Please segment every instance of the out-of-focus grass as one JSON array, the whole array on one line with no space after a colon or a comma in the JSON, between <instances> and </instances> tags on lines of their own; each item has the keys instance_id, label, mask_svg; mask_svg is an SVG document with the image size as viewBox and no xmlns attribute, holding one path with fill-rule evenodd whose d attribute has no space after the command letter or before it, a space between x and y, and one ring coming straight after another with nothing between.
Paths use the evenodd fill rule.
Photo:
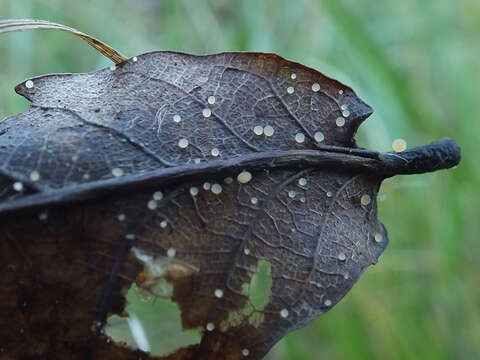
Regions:
<instances>
[{"instance_id":1,"label":"out-of-focus grass","mask_svg":"<svg viewBox=\"0 0 480 360\"><path fill-rule=\"evenodd\" d=\"M305 328L289 335L272 350L270 359L480 359L480 220L480 195L480 163L477 158L480 129L480 41L480 3L476 0L377 1L331 0L318 1L298 0L189 1L119 0L68 2L58 0L30 1L2 0L0 18L40 18L67 24L104 40L129 56L156 49L172 49L198 53L247 50L273 52L313 67L350 85L377 111L362 127L358 135L360 145L382 151L388 150L393 138L402 137L412 146L446 136L454 137L462 146L464 157L459 169L434 174L388 180L382 187L388 198L379 202L379 216L390 231L390 245L377 266L369 270L340 304ZM12 87L27 77L52 72L77 72L90 71L109 65L107 61L77 39L65 33L38 32L11 34L0 38L0 118L21 111L29 104L13 92Z\"/></svg>"}]
</instances>

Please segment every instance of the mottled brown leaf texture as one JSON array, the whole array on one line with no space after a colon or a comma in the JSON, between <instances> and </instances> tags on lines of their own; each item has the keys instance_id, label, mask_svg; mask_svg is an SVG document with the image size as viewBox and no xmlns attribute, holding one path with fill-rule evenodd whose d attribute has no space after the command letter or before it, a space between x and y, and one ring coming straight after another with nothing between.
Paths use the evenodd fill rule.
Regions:
<instances>
[{"instance_id":1,"label":"mottled brown leaf texture","mask_svg":"<svg viewBox=\"0 0 480 360\"><path fill-rule=\"evenodd\" d=\"M377 219L376 199L381 180L396 174L419 173L454 166L461 160L458 145L448 139L396 154L382 154L356 147L354 136L358 127L373 111L348 87L316 71L273 54L251 53L227 53L199 56L173 52L153 52L135 57L115 66L87 74L55 74L30 79L17 86L16 91L32 102L29 110L0 122L0 263L2 267L0 310L0 359L261 359L284 334L303 326L338 303L369 265L375 264L388 243L387 231ZM157 357L129 348L110 339L104 331L108 315L124 314L125 294L134 281L142 294L173 301L180 308L182 328L201 331L201 342ZM268 279L266 300L254 300L252 280L262 267Z\"/></svg>"}]
</instances>

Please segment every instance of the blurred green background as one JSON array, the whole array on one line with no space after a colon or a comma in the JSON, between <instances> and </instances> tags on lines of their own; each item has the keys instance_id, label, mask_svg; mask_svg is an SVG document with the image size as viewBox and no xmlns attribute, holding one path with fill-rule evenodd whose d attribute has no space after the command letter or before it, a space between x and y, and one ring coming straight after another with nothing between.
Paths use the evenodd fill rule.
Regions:
<instances>
[{"instance_id":1,"label":"blurred green background","mask_svg":"<svg viewBox=\"0 0 480 360\"><path fill-rule=\"evenodd\" d=\"M273 52L312 67L353 87L362 99L375 108L375 113L361 128L357 137L360 146L387 152L395 138L404 138L411 147L446 136L454 138L463 148L463 161L457 169L419 176L399 177L385 182L382 190L388 197L379 203L379 216L389 230L390 245L376 266L369 269L341 303L303 329L290 334L274 347L269 355L269 359L480 359L480 163L478 154L480 138L480 4L479 0L405 0L399 1L355 0L237 0L185 1L123 0L85 1L35 0L0 0L0 18L37 18L63 23L100 38L130 57L151 50L168 49L197 53L228 51L254 51ZM64 32L41 31L9 34L0 37L0 118L22 111L29 103L14 93L13 87L27 77L56 72L88 72L110 65L109 61L75 37ZM138 317L152 313L152 304L144 303Z\"/></svg>"}]
</instances>

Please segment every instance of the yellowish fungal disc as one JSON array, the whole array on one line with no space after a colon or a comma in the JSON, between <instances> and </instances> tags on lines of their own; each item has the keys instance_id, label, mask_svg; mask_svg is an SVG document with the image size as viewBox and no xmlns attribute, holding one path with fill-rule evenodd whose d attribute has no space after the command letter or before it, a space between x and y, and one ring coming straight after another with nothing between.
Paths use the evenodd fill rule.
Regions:
<instances>
[{"instance_id":1,"label":"yellowish fungal disc","mask_svg":"<svg viewBox=\"0 0 480 360\"><path fill-rule=\"evenodd\" d=\"M305 140L305 135L302 133L297 133L295 136L295 141L298 143L303 143Z\"/></svg>"},{"instance_id":2,"label":"yellowish fungal disc","mask_svg":"<svg viewBox=\"0 0 480 360\"><path fill-rule=\"evenodd\" d=\"M365 206L370 204L371 200L371 196L367 194L366 194L362 195L362 196L360 200L362 206L363 205Z\"/></svg>"},{"instance_id":3,"label":"yellowish fungal disc","mask_svg":"<svg viewBox=\"0 0 480 360\"><path fill-rule=\"evenodd\" d=\"M155 210L157 207L157 202L154 200L150 200L147 204L148 209L153 210Z\"/></svg>"},{"instance_id":4,"label":"yellowish fungal disc","mask_svg":"<svg viewBox=\"0 0 480 360\"><path fill-rule=\"evenodd\" d=\"M188 147L189 143L189 141L187 139L183 138L179 140L178 145L180 148L184 149Z\"/></svg>"},{"instance_id":5,"label":"yellowish fungal disc","mask_svg":"<svg viewBox=\"0 0 480 360\"><path fill-rule=\"evenodd\" d=\"M40 179L40 175L38 171L36 170L35 170L30 173L30 180L33 182L35 182L39 180Z\"/></svg>"},{"instance_id":6,"label":"yellowish fungal disc","mask_svg":"<svg viewBox=\"0 0 480 360\"><path fill-rule=\"evenodd\" d=\"M407 145L406 140L398 138L400 139L395 139L392 143L392 149L396 152L402 152L407 149Z\"/></svg>"},{"instance_id":7,"label":"yellowish fungal disc","mask_svg":"<svg viewBox=\"0 0 480 360\"><path fill-rule=\"evenodd\" d=\"M324 141L324 134L320 131L318 131L314 134L314 138L316 142L320 142Z\"/></svg>"},{"instance_id":8,"label":"yellowish fungal disc","mask_svg":"<svg viewBox=\"0 0 480 360\"><path fill-rule=\"evenodd\" d=\"M249 182L252 178L252 174L248 171L244 170L237 176L237 181L242 184L245 184Z\"/></svg>"},{"instance_id":9,"label":"yellowish fungal disc","mask_svg":"<svg viewBox=\"0 0 480 360\"><path fill-rule=\"evenodd\" d=\"M213 194L218 195L222 192L222 186L219 184L213 184L211 188L211 190Z\"/></svg>"},{"instance_id":10,"label":"yellowish fungal disc","mask_svg":"<svg viewBox=\"0 0 480 360\"><path fill-rule=\"evenodd\" d=\"M205 118L207 118L211 116L211 110L207 108L203 109L202 113Z\"/></svg>"},{"instance_id":11,"label":"yellowish fungal disc","mask_svg":"<svg viewBox=\"0 0 480 360\"><path fill-rule=\"evenodd\" d=\"M268 125L264 127L263 131L265 135L266 136L268 137L273 136L274 132L275 131L273 127L269 125Z\"/></svg>"},{"instance_id":12,"label":"yellowish fungal disc","mask_svg":"<svg viewBox=\"0 0 480 360\"><path fill-rule=\"evenodd\" d=\"M163 199L163 193L160 191L156 191L155 193L154 191L153 198L153 199L159 201Z\"/></svg>"},{"instance_id":13,"label":"yellowish fungal disc","mask_svg":"<svg viewBox=\"0 0 480 360\"><path fill-rule=\"evenodd\" d=\"M23 183L19 182L15 182L13 185L13 189L18 192L21 192L24 188Z\"/></svg>"},{"instance_id":14,"label":"yellowish fungal disc","mask_svg":"<svg viewBox=\"0 0 480 360\"><path fill-rule=\"evenodd\" d=\"M345 125L345 119L342 117L338 117L336 120L336 125L339 127L341 127Z\"/></svg>"},{"instance_id":15,"label":"yellowish fungal disc","mask_svg":"<svg viewBox=\"0 0 480 360\"><path fill-rule=\"evenodd\" d=\"M218 148L213 148L211 151L211 155L215 157L219 156L220 152Z\"/></svg>"},{"instance_id":16,"label":"yellowish fungal disc","mask_svg":"<svg viewBox=\"0 0 480 360\"><path fill-rule=\"evenodd\" d=\"M262 135L263 135L264 130L262 126L256 125L258 126L255 126L253 130L255 134L259 136Z\"/></svg>"},{"instance_id":17,"label":"yellowish fungal disc","mask_svg":"<svg viewBox=\"0 0 480 360\"><path fill-rule=\"evenodd\" d=\"M123 176L124 174L123 170L119 168L116 168L112 169L112 174L113 176L118 178L119 177Z\"/></svg>"}]
</instances>

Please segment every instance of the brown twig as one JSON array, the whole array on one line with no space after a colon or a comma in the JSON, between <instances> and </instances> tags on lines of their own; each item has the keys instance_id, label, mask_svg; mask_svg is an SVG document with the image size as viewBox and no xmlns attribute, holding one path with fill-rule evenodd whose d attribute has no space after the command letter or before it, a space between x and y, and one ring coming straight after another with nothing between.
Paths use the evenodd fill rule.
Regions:
<instances>
[{"instance_id":1,"label":"brown twig","mask_svg":"<svg viewBox=\"0 0 480 360\"><path fill-rule=\"evenodd\" d=\"M117 51L105 43L89 35L83 33L73 28L63 25L42 20L22 19L9 19L7 20L0 20L0 35L5 33L18 31L33 30L60 30L69 32L79 37L105 56L117 64L126 61L128 58Z\"/></svg>"}]
</instances>

